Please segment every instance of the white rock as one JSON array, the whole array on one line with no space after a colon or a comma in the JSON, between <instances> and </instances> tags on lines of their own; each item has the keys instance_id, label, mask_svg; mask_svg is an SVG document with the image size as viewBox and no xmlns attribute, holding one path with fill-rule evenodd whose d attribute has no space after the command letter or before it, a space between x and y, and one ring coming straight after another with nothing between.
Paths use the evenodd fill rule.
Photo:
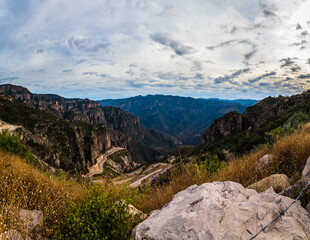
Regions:
<instances>
[{"instance_id":1,"label":"white rock","mask_svg":"<svg viewBox=\"0 0 310 240\"><path fill-rule=\"evenodd\" d=\"M304 177L309 176L310 178L310 156L307 160L306 164L302 172L302 177Z\"/></svg>"},{"instance_id":2,"label":"white rock","mask_svg":"<svg viewBox=\"0 0 310 240\"><path fill-rule=\"evenodd\" d=\"M265 155L256 162L255 165L258 169L262 169L261 170L272 162L274 158L274 156L269 154L267 154Z\"/></svg>"},{"instance_id":3,"label":"white rock","mask_svg":"<svg viewBox=\"0 0 310 240\"><path fill-rule=\"evenodd\" d=\"M137 226L132 235L132 239L139 240L144 239L161 240L165 239L176 240L188 239L221 240L247 240L256 234L262 227L266 225L273 219L294 200L277 194L271 189L259 194L254 190L246 189L240 184L232 182L215 182L213 183L205 183L200 186L194 185L183 191L175 195L172 201L165 206L160 210L153 211L148 218ZM305 239L310 235L310 214L297 202L288 210L284 216L259 235L255 240Z\"/></svg>"}]
</instances>

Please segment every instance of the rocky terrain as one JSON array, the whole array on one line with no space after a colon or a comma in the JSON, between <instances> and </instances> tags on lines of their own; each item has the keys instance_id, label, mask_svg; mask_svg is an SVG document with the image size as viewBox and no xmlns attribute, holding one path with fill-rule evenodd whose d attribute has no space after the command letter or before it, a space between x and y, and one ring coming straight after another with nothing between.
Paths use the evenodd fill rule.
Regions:
<instances>
[{"instance_id":1,"label":"rocky terrain","mask_svg":"<svg viewBox=\"0 0 310 240\"><path fill-rule=\"evenodd\" d=\"M76 172L85 172L88 166L93 165L98 157L113 146L127 148L133 161L138 162L146 162L171 152L179 143L177 140L164 133L144 127L136 116L125 112L119 108L111 107L103 107L97 102L86 99L69 99L63 98L57 95L43 94L33 94L23 87L6 84L0 86L0 119L12 124L23 126L18 131L24 141L31 149L36 156L54 167L59 167L67 171Z\"/></svg>"},{"instance_id":2,"label":"rocky terrain","mask_svg":"<svg viewBox=\"0 0 310 240\"><path fill-rule=\"evenodd\" d=\"M277 117L291 110L295 109L300 110L299 107L309 108L308 104L310 100L310 91L303 92L304 93L287 97L280 96L278 97L269 97L262 100L256 104L247 108L243 113L234 112L230 112L226 114L222 117L214 121L207 129L202 139L202 144L205 145L213 142L218 139L222 137L229 136L233 134L241 132L245 132L249 133L264 127L272 121L276 120L276 116Z\"/></svg>"},{"instance_id":3,"label":"rocky terrain","mask_svg":"<svg viewBox=\"0 0 310 240\"><path fill-rule=\"evenodd\" d=\"M254 190L246 189L240 184L232 182L216 182L212 183L206 183L199 186L194 185L175 195L172 201L160 210L153 211L146 220L139 224L133 232L133 239L139 240L146 239L152 239L156 240L163 239L219 239L246 240L251 238L292 203L293 199L276 194L272 188L262 193L258 193ZM301 207L300 203L295 203L280 220L276 222L263 232L257 239L280 239L302 239L306 240L310 235L310 215L305 209Z\"/></svg>"},{"instance_id":4,"label":"rocky terrain","mask_svg":"<svg viewBox=\"0 0 310 240\"><path fill-rule=\"evenodd\" d=\"M197 144L201 141L201 137L206 128L211 124L213 120L222 116L227 112L234 111L243 112L247 107L257 102L256 100L237 100L233 101L217 99L197 99L186 97L159 95L148 95L122 99L105 100L97 101L103 106L114 106L122 108L124 111L132 113L138 116L141 121L146 127L159 130L169 134L175 137L184 144L188 144L192 145Z\"/></svg>"}]
</instances>

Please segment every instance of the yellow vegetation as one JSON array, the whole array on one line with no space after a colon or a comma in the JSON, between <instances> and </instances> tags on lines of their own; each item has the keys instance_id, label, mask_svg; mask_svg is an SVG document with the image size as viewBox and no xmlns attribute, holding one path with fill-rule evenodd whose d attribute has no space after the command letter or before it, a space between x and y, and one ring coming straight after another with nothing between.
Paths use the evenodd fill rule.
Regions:
<instances>
[{"instance_id":1,"label":"yellow vegetation","mask_svg":"<svg viewBox=\"0 0 310 240\"><path fill-rule=\"evenodd\" d=\"M283 173L292 179L301 172L307 159L310 155L310 127L307 125L303 130L299 130L293 134L279 139L271 146L264 146L255 152L243 156L230 162L216 173L210 174L200 165L189 163L180 163L171 173L168 183L160 185L145 186L138 189L132 189L127 185L113 187L107 183L104 186L108 192L112 189L117 196L120 192L123 198L133 204L139 209L147 213L151 211L162 207L171 200L175 194L194 184L200 184L213 181L233 181L241 183L243 186L247 186L266 177L276 173ZM7 210L11 208L20 209L35 209L43 211L46 235L51 236L70 203L83 199L86 186L72 181L62 180L52 175L40 171L27 163L19 157L2 152L0 152L0 232L12 227L16 228L14 220L10 218ZM275 155L273 163L269 165L264 169L257 169L255 163L259 159L267 153Z\"/></svg>"},{"instance_id":2,"label":"yellow vegetation","mask_svg":"<svg viewBox=\"0 0 310 240\"><path fill-rule=\"evenodd\" d=\"M140 198L142 209L146 212L160 208L170 201L177 192L181 191L194 184L201 184L206 182L219 181L232 181L237 182L246 187L251 184L271 175L278 173L282 173L294 180L300 173L305 165L307 159L310 155L310 143L309 124L302 130L297 130L294 134L284 137L278 140L271 146L265 145L256 152L244 155L243 157L232 161L225 167L221 169L218 173L210 175L202 169L192 164L182 164L179 168L174 170L168 184L161 186L158 185L150 187ZM274 161L264 169L258 169L255 164L261 157L268 153L275 156Z\"/></svg>"},{"instance_id":3,"label":"yellow vegetation","mask_svg":"<svg viewBox=\"0 0 310 240\"><path fill-rule=\"evenodd\" d=\"M27 163L19 157L0 151L0 232L8 229L9 228L16 228L16 219L11 213L13 209L25 209L34 210L32 209L42 210L44 215L44 223L46 234L49 235L54 232L54 228L70 203L77 200L83 196L82 186L74 182L61 180L56 177L40 171Z\"/></svg>"}]
</instances>

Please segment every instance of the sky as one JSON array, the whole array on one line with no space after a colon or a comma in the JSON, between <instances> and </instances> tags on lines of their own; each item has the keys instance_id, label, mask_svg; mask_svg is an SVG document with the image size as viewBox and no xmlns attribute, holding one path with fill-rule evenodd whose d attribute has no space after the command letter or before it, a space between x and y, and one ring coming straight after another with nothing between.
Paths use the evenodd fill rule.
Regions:
<instances>
[{"instance_id":1,"label":"sky","mask_svg":"<svg viewBox=\"0 0 310 240\"><path fill-rule=\"evenodd\" d=\"M165 94L206 98L215 97L229 99L245 98L260 99L268 96L289 95L300 93L310 88L310 0L148 0L0 0L0 84L10 84L21 85L36 93L54 93L66 97L75 97L95 99L122 98L139 95L156 94Z\"/></svg>"}]
</instances>

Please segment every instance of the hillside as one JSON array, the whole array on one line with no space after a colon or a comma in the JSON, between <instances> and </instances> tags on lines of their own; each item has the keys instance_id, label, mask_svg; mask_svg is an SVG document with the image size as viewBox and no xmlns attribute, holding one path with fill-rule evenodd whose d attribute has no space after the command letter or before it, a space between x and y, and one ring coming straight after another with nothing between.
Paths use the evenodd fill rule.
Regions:
<instances>
[{"instance_id":1,"label":"hillside","mask_svg":"<svg viewBox=\"0 0 310 240\"><path fill-rule=\"evenodd\" d=\"M10 123L23 126L33 134L39 134L41 138L52 138L48 140L50 146L56 144L64 148L71 145L74 148L64 155L60 154L61 159L65 159L67 155L72 155L72 159L78 162L82 161L82 167L77 167L77 169L83 169L88 163L92 163L99 154L99 153L108 149L112 146L120 146L128 149L132 156L132 159L137 162L146 162L171 152L179 143L176 139L164 133L144 127L135 115L125 112L119 108L111 107L102 107L97 102L86 99L67 99L57 95L45 94L32 94L28 89L18 86L6 84L0 86L0 93L11 96L12 99L4 97L2 99L0 119ZM54 155L49 152L45 155L52 155L48 158L58 159L59 154ZM87 148L82 150L76 147L80 143ZM74 157L76 154L88 157ZM33 144L33 148L43 149ZM65 139L73 144L70 145ZM71 168L66 165L65 169Z\"/></svg>"},{"instance_id":2,"label":"hillside","mask_svg":"<svg viewBox=\"0 0 310 240\"><path fill-rule=\"evenodd\" d=\"M211 124L213 120L222 116L227 112L234 111L243 112L247 106L251 105L257 102L256 100L235 100L235 101L216 99L196 99L188 97L184 97L160 95L148 95L122 99L113 99L97 101L103 106L113 106L122 108L126 112L134 113L146 127L159 130L169 134L175 137L184 144L191 145L197 144L201 141L201 137L206 128Z\"/></svg>"},{"instance_id":3,"label":"hillside","mask_svg":"<svg viewBox=\"0 0 310 240\"><path fill-rule=\"evenodd\" d=\"M202 150L219 149L223 148L238 153L251 150L253 146L264 143L266 137L265 133L277 128L283 124L292 116L298 112L310 113L310 90L299 94L287 97L282 96L276 97L270 97L266 98L254 105L249 107L241 114L237 112L231 112L216 120L208 127L203 136L199 149Z\"/></svg>"}]
</instances>

